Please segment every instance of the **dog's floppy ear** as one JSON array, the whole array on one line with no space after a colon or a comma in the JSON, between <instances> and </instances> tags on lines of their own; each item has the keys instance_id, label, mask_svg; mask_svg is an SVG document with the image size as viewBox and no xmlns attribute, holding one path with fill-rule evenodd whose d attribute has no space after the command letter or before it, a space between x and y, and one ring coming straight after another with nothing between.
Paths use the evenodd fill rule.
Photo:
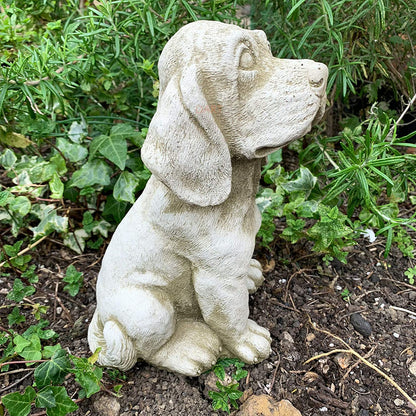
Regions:
<instances>
[{"instance_id":1,"label":"dog's floppy ear","mask_svg":"<svg viewBox=\"0 0 416 416\"><path fill-rule=\"evenodd\" d=\"M217 205L223 202L229 195L231 188L231 160L227 144L214 118L198 82L196 65L190 65L184 71L181 77L172 77L165 89L160 95L157 111L150 124L148 133L142 149L142 159L151 172L177 195L182 200L188 203L201 206Z\"/></svg>"}]
</instances>

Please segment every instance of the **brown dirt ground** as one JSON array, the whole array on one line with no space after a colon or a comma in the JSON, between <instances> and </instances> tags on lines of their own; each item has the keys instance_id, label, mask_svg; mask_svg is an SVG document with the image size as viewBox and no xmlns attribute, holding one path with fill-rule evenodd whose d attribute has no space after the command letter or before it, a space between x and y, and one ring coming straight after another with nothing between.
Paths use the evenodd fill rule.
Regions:
<instances>
[{"instance_id":1,"label":"brown dirt ground","mask_svg":"<svg viewBox=\"0 0 416 416\"><path fill-rule=\"evenodd\" d=\"M277 399L288 399L306 416L329 415L335 416L356 415L410 415L416 412L393 386L373 370L353 357L331 355L316 359L305 365L305 361L322 353L345 347L335 336L340 338L395 380L411 397L416 398L416 376L410 373L409 366L416 358L416 316L390 308L394 306L416 312L416 286L409 285L403 273L412 263L394 249L386 260L383 256L383 242L379 239L371 245L365 238L351 250L347 266L336 261L328 266L323 265L320 257L312 253L309 246L300 244L292 246L278 238L273 253L255 252L256 256L267 270L265 283L250 299L251 318L270 330L273 339L271 356L259 365L247 367L249 374L240 384L246 395L266 393ZM91 252L78 256L50 239L44 241L34 253L34 259L40 270L40 279L33 300L50 306L48 317L54 330L60 334L58 341L73 354L89 356L86 338L87 327L95 307L95 283L102 253ZM110 390L114 384L123 384L119 400L122 416L192 415L197 416L221 415L226 413L212 411L205 384L208 376L190 378L169 373L139 362L127 375L126 380L112 381L108 376L104 377L105 387ZM62 272L70 263L84 273L84 287L74 300L63 291ZM372 333L369 338L359 334L350 323L350 315L357 311L372 325ZM94 410L94 402L100 395L79 402L80 409L73 415L104 415ZM22 374L0 377L0 390L16 381ZM7 327L7 312L3 308L0 315L1 325ZM349 300L343 300L340 292L347 287L351 294ZM6 392L22 390L30 378ZM75 392L72 379L68 379L68 390ZM311 321L315 324L326 333L313 328ZM2 294L0 303L8 302ZM10 287L8 282L2 286Z\"/></svg>"}]
</instances>

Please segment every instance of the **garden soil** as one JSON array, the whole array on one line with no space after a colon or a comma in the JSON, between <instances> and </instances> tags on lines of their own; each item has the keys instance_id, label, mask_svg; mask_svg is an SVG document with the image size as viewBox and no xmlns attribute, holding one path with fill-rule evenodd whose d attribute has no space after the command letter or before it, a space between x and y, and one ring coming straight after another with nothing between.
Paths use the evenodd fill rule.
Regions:
<instances>
[{"instance_id":1,"label":"garden soil","mask_svg":"<svg viewBox=\"0 0 416 416\"><path fill-rule=\"evenodd\" d=\"M332 415L381 415L385 416L414 415L416 411L394 385L369 366L374 364L412 397L416 398L416 286L409 284L404 274L405 269L415 264L394 248L386 259L383 255L385 241L378 239L371 244L364 236L350 251L347 265L336 261L326 266L320 257L311 251L309 244L291 245L278 238L272 251L258 250L254 256L262 263L266 278L262 287L250 297L250 317L270 330L273 339L271 356L260 364L246 367L249 375L239 383L245 399L252 394L267 394L278 400L287 398L300 410L303 416ZM34 301L49 305L48 316L52 328L60 334L58 341L74 355L88 356L87 328L95 308L95 285L104 246L101 251L77 255L50 239L41 243L33 255L40 271L40 279ZM212 410L208 392L215 383L212 375L205 374L197 378L190 378L160 370L140 362L133 369L115 379L105 375L103 382L106 390L113 391L114 385L123 384L118 399L104 392L78 402L80 408L72 415L173 416L201 416L226 415ZM71 264L84 273L84 286L74 299L63 291L63 271ZM0 378L0 389L15 382L22 374ZM77 398L73 377L66 380L68 391ZM6 392L23 390L29 378ZM7 312L3 309L0 316L3 323L7 322ZM360 362L357 353L368 361L369 365ZM335 351L353 349L353 354Z\"/></svg>"}]
</instances>

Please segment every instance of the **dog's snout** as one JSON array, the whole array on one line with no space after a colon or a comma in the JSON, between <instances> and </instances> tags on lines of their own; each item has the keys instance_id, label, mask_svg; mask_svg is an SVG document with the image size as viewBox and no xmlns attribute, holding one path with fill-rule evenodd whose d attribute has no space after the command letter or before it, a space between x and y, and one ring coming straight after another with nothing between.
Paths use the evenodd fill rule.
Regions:
<instances>
[{"instance_id":1,"label":"dog's snout","mask_svg":"<svg viewBox=\"0 0 416 416\"><path fill-rule=\"evenodd\" d=\"M312 62L309 66L308 71L309 82L311 87L315 90L316 94L321 95L325 92L328 74L328 70L327 66L321 63Z\"/></svg>"}]
</instances>

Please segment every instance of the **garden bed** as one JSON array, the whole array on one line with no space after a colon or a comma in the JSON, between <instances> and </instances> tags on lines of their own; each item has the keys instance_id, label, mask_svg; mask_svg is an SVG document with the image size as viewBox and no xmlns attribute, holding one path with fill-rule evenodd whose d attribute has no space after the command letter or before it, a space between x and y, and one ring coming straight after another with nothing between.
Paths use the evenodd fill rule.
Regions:
<instances>
[{"instance_id":1,"label":"garden bed","mask_svg":"<svg viewBox=\"0 0 416 416\"><path fill-rule=\"evenodd\" d=\"M266 270L266 282L250 299L251 317L270 330L273 339L271 356L259 365L246 367L249 376L239 383L245 395L266 393L278 399L287 398L306 416L325 414L334 415L411 415L413 411L403 396L387 381L370 368L347 354L334 354L315 359L305 365L305 361L323 353L345 348L340 339L392 378L413 398L416 390L416 375L410 372L409 367L415 360L416 317L396 308L416 312L416 287L408 284L404 272L411 264L394 248L386 260L383 256L384 242L377 240L371 244L364 238L350 252L347 265L335 261L329 266L324 266L319 257L311 253L309 247L298 244L292 247L279 239L274 253L260 251L255 254ZM34 254L34 260L39 266L39 281L36 293L30 300L50 306L47 313L51 328L58 332L60 345L76 356L88 356L87 328L95 307L95 284L101 256L95 252L78 255L46 238ZM114 398L120 405L120 415L205 415L226 414L213 412L207 393L207 374L195 379L169 373L139 362L124 378L121 373L110 378L107 372L103 379L105 389L111 391L114 385L122 384L119 398ZM63 271L71 264L84 274L84 284L78 295L73 298L62 291ZM78 402L79 408L73 415L98 415L99 403L107 393L103 392ZM366 337L355 331L349 319L353 313L359 313L372 327L371 335ZM25 373L1 374L0 389L3 391L20 380ZM31 381L30 376L6 391L22 391ZM7 304L4 293L11 288L3 281L2 304ZM7 309L1 309L2 326L6 326ZM73 390L73 379L69 378L66 382L69 393Z\"/></svg>"}]
</instances>

